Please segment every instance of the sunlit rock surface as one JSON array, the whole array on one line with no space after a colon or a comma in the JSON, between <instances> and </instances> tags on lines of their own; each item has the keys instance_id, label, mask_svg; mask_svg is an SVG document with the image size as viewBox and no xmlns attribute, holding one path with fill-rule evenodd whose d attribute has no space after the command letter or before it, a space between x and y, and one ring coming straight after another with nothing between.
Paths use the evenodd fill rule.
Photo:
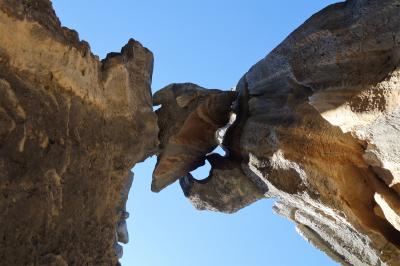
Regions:
<instances>
[{"instance_id":1,"label":"sunlit rock surface","mask_svg":"<svg viewBox=\"0 0 400 266\"><path fill-rule=\"evenodd\" d=\"M193 203L196 208L228 212L233 212L264 196L278 198L274 211L294 221L299 232L311 243L342 264L357 265L400 265L400 189L399 185L400 149L400 0L353 0L332 5L314 15L288 37L266 57L251 68L241 79L236 87L237 97L231 106L231 111L236 113L236 120L225 130L222 145L228 154L223 158L216 155L207 155L213 168L208 178L200 181L194 180L189 173L182 174L181 185L185 194ZM168 115L160 109L159 116ZM165 126L159 123L161 133Z\"/></svg>"},{"instance_id":2,"label":"sunlit rock surface","mask_svg":"<svg viewBox=\"0 0 400 266\"><path fill-rule=\"evenodd\" d=\"M127 217L125 203L133 176L130 170L135 163L143 160L155 152L158 144L156 115L152 111L152 101L150 87L153 64L152 53L132 39L119 53L109 54L105 60L101 61L91 53L87 43L79 41L77 33L61 27L49 0L0 0L0 230L0 265L117 265L117 258L123 254L118 242L126 242L128 238L124 225Z\"/></svg>"},{"instance_id":3,"label":"sunlit rock surface","mask_svg":"<svg viewBox=\"0 0 400 266\"><path fill-rule=\"evenodd\" d=\"M294 221L298 232L333 259L344 265L400 265L400 0L351 0L329 6L309 19L241 78L234 91L209 90L190 83L170 85L156 93L152 101L150 90L153 61L152 53L132 39L119 53L111 53L102 61L92 54L87 43L79 41L77 33L61 26L48 0L0 0L0 213L0 265L116 265L123 254L121 243L126 243L129 239L125 221L129 215L125 207L133 176L130 170L134 164L157 152L158 160L153 176L152 191L158 191L179 179L184 193L198 209L232 213L262 198L273 197L278 199L273 211ZM189 173L206 162L210 162L212 169L208 178L196 181ZM219 145L227 152L225 156L210 153ZM152 113L152 104L162 106Z\"/></svg>"}]
</instances>

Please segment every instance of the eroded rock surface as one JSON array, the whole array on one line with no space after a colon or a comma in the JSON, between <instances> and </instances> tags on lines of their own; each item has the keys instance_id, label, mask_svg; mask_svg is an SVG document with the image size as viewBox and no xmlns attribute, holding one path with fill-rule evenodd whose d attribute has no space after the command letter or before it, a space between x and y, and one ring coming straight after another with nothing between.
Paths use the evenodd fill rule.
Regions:
<instances>
[{"instance_id":1,"label":"eroded rock surface","mask_svg":"<svg viewBox=\"0 0 400 266\"><path fill-rule=\"evenodd\" d=\"M185 194L197 208L229 212L233 212L262 197L274 197L278 200L274 208L276 212L294 221L299 232L314 245L342 264L359 265L400 265L400 192L399 187L400 115L400 0L350 0L327 7L313 16L287 38L266 57L251 68L241 79L236 87L237 97L230 109L237 114L235 121L225 130L222 145L228 153L224 158L208 154L213 168L207 180L196 181L187 173L182 174L181 184ZM159 116L168 115L160 109ZM159 123L161 133L165 126Z\"/></svg>"},{"instance_id":2,"label":"eroded rock surface","mask_svg":"<svg viewBox=\"0 0 400 266\"><path fill-rule=\"evenodd\" d=\"M160 150L156 167L153 174L152 190L157 192L174 182L191 171L204 164L207 154L216 148L218 144L215 135L218 129L228 123L229 117L230 107L236 96L236 92L227 92L216 90L207 90L196 85L192 84L173 84L158 91L154 96L154 104L157 105L161 104L161 108L155 112L158 114L158 122L160 126L160 132L159 137L161 141Z\"/></svg>"},{"instance_id":3,"label":"eroded rock surface","mask_svg":"<svg viewBox=\"0 0 400 266\"><path fill-rule=\"evenodd\" d=\"M173 84L154 94L154 104L162 107L153 114L150 89L153 61L152 53L132 39L119 53L111 53L102 62L91 53L88 44L79 40L77 33L61 26L48 0L0 0L0 213L0 264L5 265L116 265L122 253L121 244L129 240L125 220L129 217L125 205L133 175L130 171L134 164L157 152L158 160L153 177L152 190L159 191L179 178L184 193L197 208L232 213L264 197L278 198L274 211L294 221L300 234L339 263L346 265L400 265L400 0L350 0L330 6L310 18L266 57L255 65L240 79L235 91L207 90L194 84ZM212 168L209 178L199 181L190 176L191 171L204 164L206 159ZM220 144L228 154L224 156L209 153Z\"/></svg>"},{"instance_id":4,"label":"eroded rock surface","mask_svg":"<svg viewBox=\"0 0 400 266\"><path fill-rule=\"evenodd\" d=\"M0 0L0 233L0 265L116 265L122 250L117 241L124 242L128 240L124 227L126 216L125 203L133 176L130 170L135 163L143 160L156 151L158 145L156 116L152 111L152 101L150 89L153 63L152 53L132 39L119 53L109 54L105 60L101 61L91 53L87 43L79 41L77 33L61 27L49 0Z\"/></svg>"}]
</instances>

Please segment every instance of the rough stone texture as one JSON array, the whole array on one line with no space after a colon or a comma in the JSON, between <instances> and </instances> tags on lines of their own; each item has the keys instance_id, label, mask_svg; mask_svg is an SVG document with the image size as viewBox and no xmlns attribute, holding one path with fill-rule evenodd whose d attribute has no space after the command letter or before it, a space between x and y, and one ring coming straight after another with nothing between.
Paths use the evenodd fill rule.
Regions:
<instances>
[{"instance_id":1,"label":"rough stone texture","mask_svg":"<svg viewBox=\"0 0 400 266\"><path fill-rule=\"evenodd\" d=\"M258 177L269 186L268 196L278 197L279 201L275 208L277 212L295 221L319 237L320 241L314 243L323 250L329 248L331 257L338 257L352 265L400 265L398 219L400 198L396 189L399 160L398 154L400 143L397 139L400 134L398 115L400 104L399 92L400 24L400 1L368 1L358 0L332 5L312 17L265 58L254 66L244 77L249 84L249 114L243 127L240 148L241 152L249 155L249 161L242 166L248 174ZM379 209L384 213L378 216Z\"/></svg>"},{"instance_id":2,"label":"rough stone texture","mask_svg":"<svg viewBox=\"0 0 400 266\"><path fill-rule=\"evenodd\" d=\"M162 104L161 108L155 112L158 114L158 122L161 129L159 136L161 141L160 150L156 167L153 174L152 190L157 192L169 185L204 163L207 154L216 148L218 143L215 137L216 131L228 123L230 108L232 102L236 96L236 92L225 92L217 90L206 90L194 84L173 84L162 89L154 95L154 105Z\"/></svg>"},{"instance_id":3,"label":"rough stone texture","mask_svg":"<svg viewBox=\"0 0 400 266\"><path fill-rule=\"evenodd\" d=\"M109 54L105 60L101 61L91 53L87 43L79 41L77 33L61 27L49 0L0 0L0 221L0 265L116 265L122 250L116 240L124 242L128 240L124 226L126 217L125 202L133 176L130 171L134 164L155 153L158 144L156 115L152 112L152 101L150 87L153 63L152 53L132 39L119 53Z\"/></svg>"},{"instance_id":4,"label":"rough stone texture","mask_svg":"<svg viewBox=\"0 0 400 266\"><path fill-rule=\"evenodd\" d=\"M235 92L205 89L193 84L172 84L154 95L154 105L162 105L157 111L159 131L150 93L153 58L151 53L134 40L130 40L120 53L111 53L102 61L92 54L87 43L79 41L77 33L61 26L48 0L0 0L0 213L0 265L116 265L123 252L120 244L129 241L125 220L128 216L125 205L134 175L130 171L134 164L158 151L158 162L154 172L152 190L158 191L179 178L184 192L197 208L232 213L263 197L277 197L275 212L294 221L299 233L333 259L345 265L400 265L400 75L400 0L350 0L330 6L313 16L240 79ZM197 181L189 173L204 163L206 159L210 161L212 168L208 179ZM227 153L224 157L210 153L219 143Z\"/></svg>"},{"instance_id":5,"label":"rough stone texture","mask_svg":"<svg viewBox=\"0 0 400 266\"><path fill-rule=\"evenodd\" d=\"M209 177L204 181L193 180L187 173L182 175L181 185L185 194L197 208L233 212L260 198L259 193L278 199L274 209L277 213L295 221L298 231L314 245L342 264L359 265L400 265L400 187L399 182L400 156L400 0L350 0L345 2L332 5L314 15L288 37L266 57L251 68L242 78L236 87L238 95L232 109L237 114L234 122L222 130L222 145L228 153L224 158L207 155L214 163ZM162 133L164 125L159 124Z\"/></svg>"},{"instance_id":6,"label":"rough stone texture","mask_svg":"<svg viewBox=\"0 0 400 266\"><path fill-rule=\"evenodd\" d=\"M264 197L264 192L266 192L266 188L260 188L244 174L239 164L230 158L225 158L217 154L210 154L205 157L209 161L212 168L209 177L203 180L197 180L192 177L190 173L180 179L180 183L186 197L188 197L195 207L200 210L210 210L228 213L233 213L246 206Z\"/></svg>"}]
</instances>

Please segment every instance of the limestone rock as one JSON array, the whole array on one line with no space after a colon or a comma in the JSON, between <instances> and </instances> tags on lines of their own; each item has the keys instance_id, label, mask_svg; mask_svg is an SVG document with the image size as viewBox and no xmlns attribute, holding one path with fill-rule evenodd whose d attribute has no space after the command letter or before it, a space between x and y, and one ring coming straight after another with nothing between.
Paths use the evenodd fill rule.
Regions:
<instances>
[{"instance_id":1,"label":"limestone rock","mask_svg":"<svg viewBox=\"0 0 400 266\"><path fill-rule=\"evenodd\" d=\"M236 92L224 92L216 90L205 91L205 89L193 84L172 84L156 93L154 97L154 104L161 104L161 108L157 111L160 129L161 149L153 175L152 190L157 192L187 174L201 165L204 165L205 156L218 146L215 134L218 129L226 124L229 120L230 105L236 96Z\"/></svg>"},{"instance_id":2,"label":"limestone rock","mask_svg":"<svg viewBox=\"0 0 400 266\"><path fill-rule=\"evenodd\" d=\"M330 251L331 256L342 258L345 262L354 265L398 265L400 260L400 232L397 228L399 195L396 189L396 176L399 165L398 154L400 143L396 140L400 134L397 116L400 105L398 77L400 58L400 36L399 1L370 1L356 0L332 5L314 15L265 58L251 68L244 77L249 83L249 113L242 131L241 152L249 155L249 161L243 170L254 177L258 177L269 186L268 196L277 197L280 202L276 208L278 212L313 231ZM373 211L377 203L383 209L384 219Z\"/></svg>"},{"instance_id":3,"label":"limestone rock","mask_svg":"<svg viewBox=\"0 0 400 266\"><path fill-rule=\"evenodd\" d=\"M210 162L212 169L209 177L203 180L196 180L189 174L180 179L180 183L186 197L188 197L195 207L200 210L211 210L229 213L233 213L246 206L264 197L264 193L266 192L266 186L264 189L260 188L244 174L239 164L229 158L225 158L217 154L211 154L205 157Z\"/></svg>"},{"instance_id":4,"label":"limestone rock","mask_svg":"<svg viewBox=\"0 0 400 266\"><path fill-rule=\"evenodd\" d=\"M62 27L48 0L0 0L0 214L0 265L116 265L122 252L116 241L117 223L124 223L126 198L133 176L130 171L134 164L156 152L158 143L156 117L152 110L152 101L150 89L153 63L152 53L134 40L130 40L120 53L109 54L105 60L101 61L91 53L87 43L80 41L76 32Z\"/></svg>"},{"instance_id":5,"label":"limestone rock","mask_svg":"<svg viewBox=\"0 0 400 266\"><path fill-rule=\"evenodd\" d=\"M294 221L299 234L343 265L400 265L400 57L400 0L350 0L329 6L313 16L289 36L273 51L249 70L239 81L234 92L207 90L191 83L171 85L154 94L154 105L162 105L154 115L150 90L153 62L152 53L132 39L119 53L111 53L102 61L92 54L87 43L79 40L77 32L61 27L49 0L0 0L0 213L0 264L5 265L116 265L124 252L120 243L128 242L126 200L134 177L130 170L134 164L158 152L158 160L153 177L152 190L158 191L180 178L183 191L196 208L232 213L262 198L273 197L278 199L273 211ZM212 168L209 178L199 181L190 176L190 172L203 164L206 160L210 161ZM224 156L209 153L220 144L228 154Z\"/></svg>"},{"instance_id":6,"label":"limestone rock","mask_svg":"<svg viewBox=\"0 0 400 266\"><path fill-rule=\"evenodd\" d=\"M229 154L224 158L219 158L218 166L214 165L209 178L204 181L196 181L188 176L181 180L182 189L197 208L229 212L234 211L260 198L259 193L279 199L274 208L277 213L295 221L298 231L314 245L342 264L359 265L400 265L400 241L399 218L400 190L399 186L400 152L400 0L349 0L344 2L331 5L314 15L290 35L266 57L255 65L242 77L237 85L237 97L232 109L236 114L236 120L224 131L222 144ZM249 189L248 183L259 189ZM161 131L165 125L159 124Z\"/></svg>"}]
</instances>

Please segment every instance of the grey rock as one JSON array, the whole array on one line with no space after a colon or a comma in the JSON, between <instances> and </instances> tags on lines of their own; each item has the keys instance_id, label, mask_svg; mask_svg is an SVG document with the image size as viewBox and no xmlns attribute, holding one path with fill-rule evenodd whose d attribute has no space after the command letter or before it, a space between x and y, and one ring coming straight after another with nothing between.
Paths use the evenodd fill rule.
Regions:
<instances>
[{"instance_id":1,"label":"grey rock","mask_svg":"<svg viewBox=\"0 0 400 266\"><path fill-rule=\"evenodd\" d=\"M206 90L196 85L190 84L173 84L164 88L155 94L155 100L154 104L161 104L161 108L156 111L158 118L158 123L161 130L159 136L161 140L160 151L155 169L153 173L152 191L158 192L174 182L199 166L204 164L205 160L205 156L217 147L218 143L215 137L215 132L229 121L230 107L236 96L236 92L225 92L217 90Z\"/></svg>"},{"instance_id":2,"label":"grey rock","mask_svg":"<svg viewBox=\"0 0 400 266\"><path fill-rule=\"evenodd\" d=\"M197 208L226 212L233 212L258 199L269 197L278 198L274 210L295 222L299 232L311 243L325 252L335 260L345 265L400 265L400 188L399 183L400 111L400 0L349 0L331 5L314 15L285 39L282 43L263 59L254 65L240 80L236 87L237 95L231 110L236 113L236 120L218 136L218 141L228 153L227 157L217 159L227 166L234 164L228 171L222 167L213 165L209 179L197 181L188 175L180 181L185 194ZM239 179L259 189L250 189Z\"/></svg>"},{"instance_id":3,"label":"grey rock","mask_svg":"<svg viewBox=\"0 0 400 266\"><path fill-rule=\"evenodd\" d=\"M121 259L123 256L123 248L120 244L116 243L115 243L113 247L115 252L115 256L119 259Z\"/></svg>"},{"instance_id":4,"label":"grey rock","mask_svg":"<svg viewBox=\"0 0 400 266\"><path fill-rule=\"evenodd\" d=\"M152 191L159 191L179 178L184 193L196 208L232 213L260 199L271 197L278 198L273 211L294 221L298 232L311 243L338 262L345 265L400 265L400 140L400 0L350 0L329 6L311 17L262 60L254 65L239 81L234 92L206 89L190 83L169 85L151 97L150 87L153 64L153 55L137 41L130 40L120 53L111 53L102 61L92 54L87 43L79 40L76 32L62 27L48 0L0 0L0 212L5 214L0 221L0 261L5 265L28 265L33 261L40 265L117 265L123 251L117 241L128 242L126 202L133 178L130 168L156 152L159 158L153 177ZM204 164L207 159L213 167L207 179L200 181L192 178L189 172ZM228 154L223 157L209 153L219 144ZM154 115L152 104L162 106Z\"/></svg>"},{"instance_id":5,"label":"grey rock","mask_svg":"<svg viewBox=\"0 0 400 266\"><path fill-rule=\"evenodd\" d=\"M211 163L212 168L210 176L203 180L195 180L190 174L180 179L180 184L185 195L198 210L210 210L228 213L233 213L264 197L265 190L261 189L244 174L239 164L227 158L222 157L217 154L212 154L207 156L207 160Z\"/></svg>"},{"instance_id":6,"label":"grey rock","mask_svg":"<svg viewBox=\"0 0 400 266\"><path fill-rule=\"evenodd\" d=\"M117 225L117 241L125 244L129 242L129 237L126 220L123 219L119 221Z\"/></svg>"}]
</instances>

